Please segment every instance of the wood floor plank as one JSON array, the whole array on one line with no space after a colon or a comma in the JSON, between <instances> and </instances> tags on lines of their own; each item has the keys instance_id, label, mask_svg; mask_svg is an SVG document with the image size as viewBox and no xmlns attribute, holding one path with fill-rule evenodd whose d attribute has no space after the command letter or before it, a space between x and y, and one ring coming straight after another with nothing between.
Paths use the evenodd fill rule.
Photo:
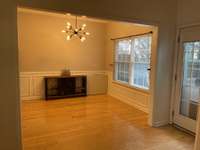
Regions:
<instances>
[{"instance_id":1,"label":"wood floor plank","mask_svg":"<svg viewBox=\"0 0 200 150\"><path fill-rule=\"evenodd\" d=\"M194 137L178 130L170 126L167 126L159 128L153 128L148 126L147 122L148 116L147 114L112 97L107 95L100 95L96 96L92 96L59 100L45 101L40 100L36 101L22 101L22 130L24 150L193 150Z\"/></svg>"}]
</instances>

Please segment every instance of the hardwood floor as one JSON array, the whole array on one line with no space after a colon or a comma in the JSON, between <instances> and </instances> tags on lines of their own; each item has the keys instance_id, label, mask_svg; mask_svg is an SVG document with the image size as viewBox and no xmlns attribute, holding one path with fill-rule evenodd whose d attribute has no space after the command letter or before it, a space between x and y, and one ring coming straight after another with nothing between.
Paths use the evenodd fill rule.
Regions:
<instances>
[{"instance_id":1,"label":"hardwood floor","mask_svg":"<svg viewBox=\"0 0 200 150\"><path fill-rule=\"evenodd\" d=\"M173 127L167 126L159 128L152 128L147 125L147 114L117 100L116 99L106 95L99 96L93 96L61 100L45 101L22 101L22 130L24 150L192 150L194 141L194 137L179 131Z\"/></svg>"}]
</instances>

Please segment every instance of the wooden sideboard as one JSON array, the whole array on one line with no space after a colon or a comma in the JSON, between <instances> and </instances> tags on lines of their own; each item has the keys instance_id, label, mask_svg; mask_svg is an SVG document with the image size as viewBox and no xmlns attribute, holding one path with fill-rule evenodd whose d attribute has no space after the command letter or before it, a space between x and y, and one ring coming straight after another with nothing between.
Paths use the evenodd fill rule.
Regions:
<instances>
[{"instance_id":1,"label":"wooden sideboard","mask_svg":"<svg viewBox=\"0 0 200 150\"><path fill-rule=\"evenodd\" d=\"M73 76L49 76L45 77L45 96L46 100L55 99L66 98L70 97L74 97L87 96L87 77L82 75L77 75Z\"/></svg>"}]
</instances>

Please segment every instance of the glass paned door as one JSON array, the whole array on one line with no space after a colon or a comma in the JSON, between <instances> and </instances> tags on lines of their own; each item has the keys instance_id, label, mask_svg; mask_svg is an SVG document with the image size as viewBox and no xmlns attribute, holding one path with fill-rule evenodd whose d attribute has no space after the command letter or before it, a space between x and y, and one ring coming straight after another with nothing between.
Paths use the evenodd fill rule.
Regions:
<instances>
[{"instance_id":1,"label":"glass paned door","mask_svg":"<svg viewBox=\"0 0 200 150\"><path fill-rule=\"evenodd\" d=\"M180 30L180 38L178 55L176 71L177 78L176 83L174 110L174 116L173 121L175 124L195 133L196 129L196 122L197 118L198 104L200 100L200 26L194 26L196 27L191 27L185 28Z\"/></svg>"},{"instance_id":2,"label":"glass paned door","mask_svg":"<svg viewBox=\"0 0 200 150\"><path fill-rule=\"evenodd\" d=\"M183 45L184 52L183 67L183 77L181 91L180 111L180 114L184 116L188 117L191 119L196 120L197 114L197 104L199 100L200 96L200 41L197 41L193 42L185 42Z\"/></svg>"},{"instance_id":3,"label":"glass paned door","mask_svg":"<svg viewBox=\"0 0 200 150\"><path fill-rule=\"evenodd\" d=\"M190 131L195 133L196 128L196 124L198 105L197 105L199 100L200 92L200 41L192 41L188 42L182 42L181 45L179 57L178 68L177 76L178 76L176 84L176 97L175 106L174 123Z\"/></svg>"}]
</instances>

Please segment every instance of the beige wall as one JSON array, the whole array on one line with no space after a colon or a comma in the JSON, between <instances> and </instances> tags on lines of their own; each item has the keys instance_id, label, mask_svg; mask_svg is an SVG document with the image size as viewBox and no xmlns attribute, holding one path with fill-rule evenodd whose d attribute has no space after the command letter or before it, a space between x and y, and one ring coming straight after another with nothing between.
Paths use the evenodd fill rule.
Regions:
<instances>
[{"instance_id":1,"label":"beige wall","mask_svg":"<svg viewBox=\"0 0 200 150\"><path fill-rule=\"evenodd\" d=\"M0 66L1 70L0 77L0 130L0 150L21 150L20 123L19 99L18 74L18 67L17 62L18 64L17 41L17 31L16 16L17 18L16 9L16 0L7 0L1 2L0 9L0 34L1 32L0 41Z\"/></svg>"},{"instance_id":2,"label":"beige wall","mask_svg":"<svg viewBox=\"0 0 200 150\"><path fill-rule=\"evenodd\" d=\"M48 13L37 11L32 11L19 9L18 14L18 26L19 48L19 55L20 71L22 72L55 71L59 71L63 69L78 70L87 70L91 71L98 70L104 70L105 62L105 40L106 24L102 22L87 21L83 20L77 20L80 25L86 22L88 31L92 34L88 36L86 41L82 43L79 39L75 38L70 41L66 41L66 36L61 32L64 28L67 21L74 23L75 20L64 17L64 14L60 14Z\"/></svg>"},{"instance_id":3,"label":"beige wall","mask_svg":"<svg viewBox=\"0 0 200 150\"><path fill-rule=\"evenodd\" d=\"M200 1L198 0L189 0L191 1L185 0L178 0L178 9L177 24L180 25L184 25L200 23L200 8L199 10Z\"/></svg>"}]
</instances>

